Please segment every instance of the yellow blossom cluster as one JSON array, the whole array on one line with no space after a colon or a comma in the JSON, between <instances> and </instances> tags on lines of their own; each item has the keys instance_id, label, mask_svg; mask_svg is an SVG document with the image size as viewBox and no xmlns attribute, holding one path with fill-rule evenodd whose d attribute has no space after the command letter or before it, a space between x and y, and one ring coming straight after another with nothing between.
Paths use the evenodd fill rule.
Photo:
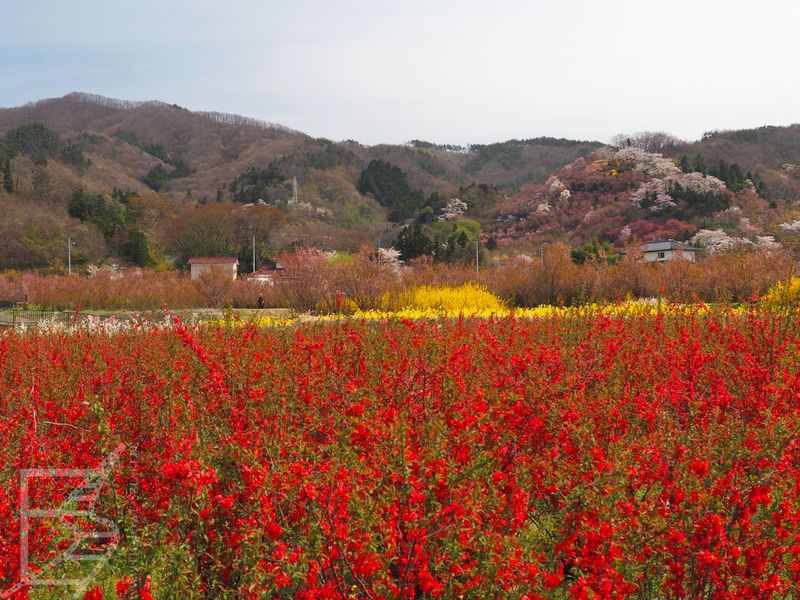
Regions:
<instances>
[{"instance_id":1,"label":"yellow blossom cluster","mask_svg":"<svg viewBox=\"0 0 800 600\"><path fill-rule=\"evenodd\" d=\"M466 283L458 287L448 286L416 286L402 291L390 302L394 306L401 307L401 310L412 309L460 314L496 313L507 310L503 301L483 286L473 283Z\"/></svg>"},{"instance_id":2,"label":"yellow blossom cluster","mask_svg":"<svg viewBox=\"0 0 800 600\"><path fill-rule=\"evenodd\" d=\"M465 317L478 318L497 318L508 317L536 319L587 318L599 316L614 318L633 318L660 315L697 315L707 313L745 314L760 309L755 306L708 305L703 303L677 304L654 300L635 300L614 304L590 304L568 307L545 305L529 308L509 308L498 298L483 287L473 284L457 287L443 287L421 286L405 291L403 307L395 310L357 310L349 314L339 313L314 316L304 314L294 318L258 317L248 320L237 319L216 321L212 324L231 326L284 326L300 322L315 321L329 322L350 319L379 320L404 319L410 320Z\"/></svg>"},{"instance_id":3,"label":"yellow blossom cluster","mask_svg":"<svg viewBox=\"0 0 800 600\"><path fill-rule=\"evenodd\" d=\"M777 308L793 306L800 304L800 277L792 277L785 281L779 282L769 289L759 300L760 305L766 308Z\"/></svg>"}]
</instances>

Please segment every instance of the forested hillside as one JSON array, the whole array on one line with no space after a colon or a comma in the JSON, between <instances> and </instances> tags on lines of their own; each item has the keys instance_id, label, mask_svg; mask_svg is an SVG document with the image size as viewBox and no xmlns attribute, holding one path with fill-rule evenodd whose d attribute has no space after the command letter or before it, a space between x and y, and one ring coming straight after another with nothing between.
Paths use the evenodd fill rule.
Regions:
<instances>
[{"instance_id":1,"label":"forested hillside","mask_svg":"<svg viewBox=\"0 0 800 600\"><path fill-rule=\"evenodd\" d=\"M552 168L566 164L600 144L547 139L516 141L473 148L470 152L418 142L400 146L364 146L353 140L339 143L311 137L283 126L234 115L195 112L160 102L136 103L78 93L0 111L0 159L2 186L0 198L8 207L0 221L4 239L0 244L0 268L62 269L67 236L76 241L74 258L77 264L113 259L141 266L180 264L188 253L232 253L252 262L248 245L256 234L259 262L269 261L282 249L301 246L354 250L363 243L393 244L404 221L422 212L435 213L458 193L469 195L475 184L491 185L511 192L523 183L543 180Z\"/></svg>"},{"instance_id":2,"label":"forested hillside","mask_svg":"<svg viewBox=\"0 0 800 600\"><path fill-rule=\"evenodd\" d=\"M799 226L794 209L800 194L800 127L771 127L735 132L709 132L699 142L687 143L663 133L620 135L609 144L544 137L466 146L415 140L403 145L365 146L353 140L339 142L313 137L283 126L236 115L192 111L162 102L130 102L76 93L0 111L0 200L5 209L0 217L0 269L64 270L67 238L74 242L73 260L77 266L108 261L147 267L183 266L190 255L236 254L245 268L252 268L252 242L255 235L258 265L271 262L281 251L301 247L354 251L362 245L397 246L405 259L428 255L437 261L467 260L476 242L489 251L527 252L534 246L563 240L574 247L619 248L634 240L667 237L711 245L791 242Z\"/></svg>"}]
</instances>

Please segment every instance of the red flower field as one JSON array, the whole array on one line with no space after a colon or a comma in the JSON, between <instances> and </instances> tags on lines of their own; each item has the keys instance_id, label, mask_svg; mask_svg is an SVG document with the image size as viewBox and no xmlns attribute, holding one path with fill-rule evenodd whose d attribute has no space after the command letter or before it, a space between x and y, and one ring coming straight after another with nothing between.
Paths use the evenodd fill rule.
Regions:
<instances>
[{"instance_id":1,"label":"red flower field","mask_svg":"<svg viewBox=\"0 0 800 600\"><path fill-rule=\"evenodd\" d=\"M337 322L271 328L141 327L112 334L88 331L11 333L0 338L0 590L12 589L20 581L20 471L33 468L84 469L100 465L113 451L119 454L95 510L117 526L105 563L84 593L89 598L259 597L336 598L620 598L791 598L800 584L800 328L796 314L720 312L690 316L671 314L649 317ZM64 524L42 520L29 530L31 574L68 546ZM46 482L31 493L37 503L64 506L67 492ZM22 583L12 597L63 597L64 589L31 588Z\"/></svg>"}]
</instances>

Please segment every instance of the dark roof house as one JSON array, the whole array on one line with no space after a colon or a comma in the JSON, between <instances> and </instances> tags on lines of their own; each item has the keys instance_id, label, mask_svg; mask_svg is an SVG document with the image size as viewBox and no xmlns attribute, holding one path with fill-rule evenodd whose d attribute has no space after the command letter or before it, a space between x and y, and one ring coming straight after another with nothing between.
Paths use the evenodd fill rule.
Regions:
<instances>
[{"instance_id":1,"label":"dark roof house","mask_svg":"<svg viewBox=\"0 0 800 600\"><path fill-rule=\"evenodd\" d=\"M696 256L699 249L690 245L670 239L665 241L655 241L643 244L641 248L643 258L645 262L663 262L679 258L692 261L696 260Z\"/></svg>"}]
</instances>

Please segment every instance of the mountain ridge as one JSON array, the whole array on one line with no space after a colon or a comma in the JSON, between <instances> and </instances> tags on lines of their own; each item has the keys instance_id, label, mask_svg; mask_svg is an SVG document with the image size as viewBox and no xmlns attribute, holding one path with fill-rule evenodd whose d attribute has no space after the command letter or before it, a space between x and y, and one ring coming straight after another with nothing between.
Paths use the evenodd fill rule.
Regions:
<instances>
[{"instance_id":1,"label":"mountain ridge","mask_svg":"<svg viewBox=\"0 0 800 600\"><path fill-rule=\"evenodd\" d=\"M309 151L309 146L332 143L281 125L230 113L191 111L180 106L159 101L128 101L74 91L64 97L34 101L20 107L0 109L0 132L33 122L38 122L68 138L83 134L100 135L105 144L116 148L93 148L91 143L86 144L87 153L121 151L114 139L115 131L132 131L147 145L160 144L168 152L186 161L195 171L194 175L165 185L163 192L175 195L185 194L188 188L198 198L213 199L220 186L227 184L250 165L265 165L289 154ZM572 148L528 143L524 140L488 145L475 145L482 150L473 154L462 154L407 145L378 144L370 146L351 141L332 142L355 153L364 167L370 160L382 158L396 162L408 173L412 185L430 193L475 182L515 188L532 181L543 180L553 168L566 164L581 154L602 145L598 142L577 142ZM128 169L128 178L138 180L144 178L137 167ZM102 176L95 189L101 191L104 184ZM158 160L151 160L151 167L160 164ZM493 148L498 156L482 156L491 153ZM133 191L142 191L138 185ZM300 173L288 174L300 177Z\"/></svg>"},{"instance_id":2,"label":"mountain ridge","mask_svg":"<svg viewBox=\"0 0 800 600\"><path fill-rule=\"evenodd\" d=\"M479 235L483 241L498 240L512 252L530 245L559 240L577 246L597 240L618 245L627 227L636 235L664 234L686 238L704 229L720 228L736 239L790 235L780 226L793 223L800 192L800 126L770 126L737 132L710 132L697 142L686 142L659 132L617 137L617 149L631 146L658 153L674 172L666 182L645 172L631 160L614 158L614 148L601 142L542 137L460 147L417 140L404 144L365 145L352 140L336 142L242 115L188 109L161 101L127 101L77 91L59 98L38 100L19 107L0 109L0 181L10 181L0 198L8 207L42 215L43 206L50 206L52 224L41 231L28 221L0 226L17 244L7 256L22 257L26 248L51 247L49 240L77 227L77 213L85 235L95 238L84 247L97 249L87 261L110 255L123 256L135 239L163 249L164 256L178 258L187 251L175 239L187 222L202 221L205 214L226 217L211 205L223 206L233 216L242 205L256 204L281 223L265 242L264 256L301 245L350 250L364 243L387 245L397 242L406 223L419 228L417 239L404 238L407 247L432 253L437 245L448 248L445 260L455 260L459 248ZM103 221L104 241L86 227L94 204L123 215L116 230ZM726 192L698 197L668 187L703 180L717 177ZM40 232L31 239L22 239L25 226ZM663 212L649 210L660 193ZM0 244L0 267L16 265L3 258ZM445 214L459 222L437 224ZM50 259L43 258L32 262L43 268ZM76 200L83 209L67 212ZM44 257L58 252L49 249L38 254Z\"/></svg>"},{"instance_id":3,"label":"mountain ridge","mask_svg":"<svg viewBox=\"0 0 800 600\"><path fill-rule=\"evenodd\" d=\"M75 91L60 97L46 98L32 101L16 107L0 107L0 122L4 111L14 111L26 109L32 111L57 101L68 101L72 100L114 110L127 110L139 108L143 106L165 107L188 111L196 115L203 116L215 122L223 124L252 126L264 129L276 129L293 133L301 133L284 125L234 113L214 111L192 111L176 104L172 104L158 100L136 101L115 98L97 94ZM59 130L57 125L52 129Z\"/></svg>"}]
</instances>

